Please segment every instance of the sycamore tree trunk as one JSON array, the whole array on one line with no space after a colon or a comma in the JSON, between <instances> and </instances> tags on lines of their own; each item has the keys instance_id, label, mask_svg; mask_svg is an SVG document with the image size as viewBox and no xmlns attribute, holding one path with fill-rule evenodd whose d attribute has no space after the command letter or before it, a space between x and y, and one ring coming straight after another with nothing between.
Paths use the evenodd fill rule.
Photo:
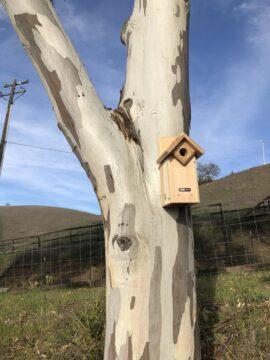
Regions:
<instances>
[{"instance_id":1,"label":"sycamore tree trunk","mask_svg":"<svg viewBox=\"0 0 270 360\"><path fill-rule=\"evenodd\" d=\"M64 31L49 0L1 0L25 49L33 62L46 88L54 107L59 125L92 182L100 204L104 220L106 245L107 301L106 340L104 355L104 360L183 360L200 359L197 328L193 238L190 209L186 207L165 209L160 206L160 176L157 162L159 137L176 136L182 131L189 132L190 120L188 61L189 0L135 0L133 13L122 28L121 39L127 48L127 75L118 108L114 110L106 109L99 99L81 61Z\"/></svg>"}]
</instances>

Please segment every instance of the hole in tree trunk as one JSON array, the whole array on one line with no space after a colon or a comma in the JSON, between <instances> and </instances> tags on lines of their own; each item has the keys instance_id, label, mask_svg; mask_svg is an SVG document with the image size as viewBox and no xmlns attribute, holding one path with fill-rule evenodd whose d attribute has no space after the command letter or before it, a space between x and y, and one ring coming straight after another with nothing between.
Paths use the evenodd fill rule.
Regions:
<instances>
[{"instance_id":1,"label":"hole in tree trunk","mask_svg":"<svg viewBox=\"0 0 270 360\"><path fill-rule=\"evenodd\" d=\"M132 245L133 243L131 239L127 237L118 237L116 236L113 240L113 245L115 242L116 241L121 251L124 251L122 252L129 250L129 249Z\"/></svg>"}]
</instances>

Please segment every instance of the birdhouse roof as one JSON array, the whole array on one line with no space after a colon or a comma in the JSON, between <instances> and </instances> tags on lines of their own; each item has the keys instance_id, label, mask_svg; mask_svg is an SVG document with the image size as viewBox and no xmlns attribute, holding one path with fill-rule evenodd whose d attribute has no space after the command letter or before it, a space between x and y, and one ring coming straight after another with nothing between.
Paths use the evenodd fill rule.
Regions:
<instances>
[{"instance_id":1,"label":"birdhouse roof","mask_svg":"<svg viewBox=\"0 0 270 360\"><path fill-rule=\"evenodd\" d=\"M177 137L175 139L168 148L164 150L157 160L158 165L159 164L163 162L176 148L180 143L188 143L194 150L196 158L198 158L204 154L204 150L186 134L184 133L182 133Z\"/></svg>"}]
</instances>

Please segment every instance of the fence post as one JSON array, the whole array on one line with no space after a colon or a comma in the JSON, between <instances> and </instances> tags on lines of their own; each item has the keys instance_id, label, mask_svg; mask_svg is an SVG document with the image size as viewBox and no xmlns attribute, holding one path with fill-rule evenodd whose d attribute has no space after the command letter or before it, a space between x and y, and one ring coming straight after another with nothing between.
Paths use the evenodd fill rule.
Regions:
<instances>
[{"instance_id":1,"label":"fence post","mask_svg":"<svg viewBox=\"0 0 270 360\"><path fill-rule=\"evenodd\" d=\"M220 208L220 212L223 225L224 229L224 232L225 244L228 256L230 259L230 263L232 267L233 265L232 257L231 253L231 249L230 248L228 235L227 226L225 218L225 213L224 215L223 207L222 203L219 204Z\"/></svg>"},{"instance_id":2,"label":"fence post","mask_svg":"<svg viewBox=\"0 0 270 360\"><path fill-rule=\"evenodd\" d=\"M41 240L39 235L38 237L38 241L40 253L40 270L41 282L41 286L43 286L43 258L42 245Z\"/></svg>"}]
</instances>

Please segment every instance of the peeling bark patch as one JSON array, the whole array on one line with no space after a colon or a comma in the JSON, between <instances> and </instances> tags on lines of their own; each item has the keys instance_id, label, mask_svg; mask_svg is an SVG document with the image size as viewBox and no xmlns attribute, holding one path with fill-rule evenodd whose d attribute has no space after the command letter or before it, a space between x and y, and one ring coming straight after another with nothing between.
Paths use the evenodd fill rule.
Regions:
<instances>
[{"instance_id":1,"label":"peeling bark patch","mask_svg":"<svg viewBox=\"0 0 270 360\"><path fill-rule=\"evenodd\" d=\"M116 328L116 324L114 321L113 331L112 335L111 333L109 348L108 349L108 360L115 360L117 359L117 355L115 341L115 334Z\"/></svg>"},{"instance_id":2,"label":"peeling bark patch","mask_svg":"<svg viewBox=\"0 0 270 360\"><path fill-rule=\"evenodd\" d=\"M88 177L90 180L93 186L94 191L97 193L98 191L97 182L96 178L93 174L90 168L88 163L86 162L85 161L85 165L88 171L87 172Z\"/></svg>"},{"instance_id":3,"label":"peeling bark patch","mask_svg":"<svg viewBox=\"0 0 270 360\"><path fill-rule=\"evenodd\" d=\"M109 240L111 228L110 221L110 208L108 208L106 223L107 235Z\"/></svg>"},{"instance_id":4,"label":"peeling bark patch","mask_svg":"<svg viewBox=\"0 0 270 360\"><path fill-rule=\"evenodd\" d=\"M58 126L60 130L63 133L72 149L72 150L76 156L87 175L93 186L95 192L97 193L97 183L96 179L93 174L88 163L83 160L81 155L80 150L77 146L77 145L73 143L73 142L66 132L65 128L61 125L63 124L58 123Z\"/></svg>"},{"instance_id":5,"label":"peeling bark patch","mask_svg":"<svg viewBox=\"0 0 270 360\"><path fill-rule=\"evenodd\" d=\"M162 263L162 252L160 246L156 246L155 249L154 266L151 278L150 292L149 315L149 325L150 351L152 359L160 359L160 344L162 323L161 306L161 285Z\"/></svg>"},{"instance_id":6,"label":"peeling bark patch","mask_svg":"<svg viewBox=\"0 0 270 360\"><path fill-rule=\"evenodd\" d=\"M134 295L131 300L130 307L131 310L134 309L136 300L136 298Z\"/></svg>"},{"instance_id":7,"label":"peeling bark patch","mask_svg":"<svg viewBox=\"0 0 270 360\"><path fill-rule=\"evenodd\" d=\"M107 324L106 329L106 337L108 340L108 344L106 350L108 360L116 360L117 358L117 354L115 342L116 338L115 334L116 330L116 326L120 312L121 306L121 296L120 291L117 287L113 288L114 278L113 280L110 272L110 282L111 288L109 292L109 296L108 303L110 306L111 311L107 313L107 317L108 316L106 320Z\"/></svg>"},{"instance_id":8,"label":"peeling bark patch","mask_svg":"<svg viewBox=\"0 0 270 360\"><path fill-rule=\"evenodd\" d=\"M134 205L132 204L125 204L124 208L121 214L121 224L123 224L124 228L122 228L122 235L124 235L127 231L132 235L135 237L136 237L135 229L136 209Z\"/></svg>"},{"instance_id":9,"label":"peeling bark patch","mask_svg":"<svg viewBox=\"0 0 270 360\"><path fill-rule=\"evenodd\" d=\"M105 177L106 175L107 186L110 193L114 193L115 192L114 179L112 174L111 167L109 165L105 165L104 167Z\"/></svg>"},{"instance_id":10,"label":"peeling bark patch","mask_svg":"<svg viewBox=\"0 0 270 360\"><path fill-rule=\"evenodd\" d=\"M172 95L173 105L176 106L177 106L178 101L181 101L181 82L176 81L176 83L172 91ZM179 46L178 48L179 54L176 58L175 60L175 64L173 65L172 66L172 71L177 77L177 72L178 68L181 69L181 47ZM181 79L182 82L182 77ZM182 74L180 75L182 76Z\"/></svg>"},{"instance_id":11,"label":"peeling bark patch","mask_svg":"<svg viewBox=\"0 0 270 360\"><path fill-rule=\"evenodd\" d=\"M126 43L126 45L129 50L130 47L130 40L132 33L130 30L127 32ZM130 54L129 55L130 57Z\"/></svg>"},{"instance_id":12,"label":"peeling bark patch","mask_svg":"<svg viewBox=\"0 0 270 360\"><path fill-rule=\"evenodd\" d=\"M132 339L132 336L127 336L127 340L126 344L121 347L118 359L131 360L133 359Z\"/></svg>"},{"instance_id":13,"label":"peeling bark patch","mask_svg":"<svg viewBox=\"0 0 270 360\"><path fill-rule=\"evenodd\" d=\"M121 42L127 47L128 57L132 56L131 55L132 46L130 44L130 40L132 33L131 27L129 27L129 23L130 17L123 25L121 31Z\"/></svg>"},{"instance_id":14,"label":"peeling bark patch","mask_svg":"<svg viewBox=\"0 0 270 360\"><path fill-rule=\"evenodd\" d=\"M42 54L40 49L36 43L34 37L33 30L38 31L37 26L43 26L38 20L37 16L26 13L14 15L16 25L19 30L27 40L31 49L31 55L34 61L38 66L42 74L45 79L48 86L56 104L62 120L65 125L72 135L76 143L80 148L80 143L78 135L75 126L74 121L71 115L68 111L62 99L61 94L61 82L56 72L57 71L49 71L45 65L42 59ZM78 85L82 85L79 76L78 71L73 64L69 58L61 58L64 64L64 67L68 68L69 76L74 79L74 83ZM76 87L73 91L77 93Z\"/></svg>"},{"instance_id":15,"label":"peeling bark patch","mask_svg":"<svg viewBox=\"0 0 270 360\"><path fill-rule=\"evenodd\" d=\"M176 83L172 91L172 95L173 103L174 106L177 106L178 101L181 99L181 94L180 83L176 82Z\"/></svg>"},{"instance_id":16,"label":"peeling bark patch","mask_svg":"<svg viewBox=\"0 0 270 360\"><path fill-rule=\"evenodd\" d=\"M107 216L105 220L105 218L103 215L104 228L107 233L107 240L109 240L111 227L110 222L110 209L108 206Z\"/></svg>"},{"instance_id":17,"label":"peeling bark patch","mask_svg":"<svg viewBox=\"0 0 270 360\"><path fill-rule=\"evenodd\" d=\"M110 112L112 119L117 125L119 129L122 133L124 135L125 139L132 140L137 144L141 146L141 142L133 121L130 112L131 108L133 104L133 100L131 99L127 99L117 109Z\"/></svg>"},{"instance_id":18,"label":"peeling bark patch","mask_svg":"<svg viewBox=\"0 0 270 360\"><path fill-rule=\"evenodd\" d=\"M125 252L126 251L131 250L131 247L135 251L137 243L138 243L135 228L136 209L134 205L132 204L125 204L123 211L121 212L118 227L118 234L113 237L112 244L114 248L116 242L121 251Z\"/></svg>"},{"instance_id":19,"label":"peeling bark patch","mask_svg":"<svg viewBox=\"0 0 270 360\"><path fill-rule=\"evenodd\" d=\"M62 132L70 146L72 150L75 154L77 157L76 151L76 149L78 153L78 151L77 146L68 135L66 129L61 125L63 124L59 123L57 124L60 131Z\"/></svg>"},{"instance_id":20,"label":"peeling bark patch","mask_svg":"<svg viewBox=\"0 0 270 360\"><path fill-rule=\"evenodd\" d=\"M190 128L191 114L191 110L189 88L189 18L190 16L188 11L187 18L187 31L182 31L180 34L180 44L178 48L179 53L176 58L175 63L172 67L172 71L176 76L176 82L172 90L172 101L174 106L177 106L178 101L182 101L182 112L184 123L184 130L187 134ZM177 79L177 73L179 69L181 76L180 82ZM183 44L183 48L181 52L181 44Z\"/></svg>"},{"instance_id":21,"label":"peeling bark patch","mask_svg":"<svg viewBox=\"0 0 270 360\"><path fill-rule=\"evenodd\" d=\"M83 160L81 155L77 147L73 151L76 156L80 162L88 177L92 184L93 188L96 194L98 192L97 181L90 168L89 163Z\"/></svg>"},{"instance_id":22,"label":"peeling bark patch","mask_svg":"<svg viewBox=\"0 0 270 360\"><path fill-rule=\"evenodd\" d=\"M120 94L118 106L119 107L122 101L124 94L124 89L125 91L124 85L121 90L120 88Z\"/></svg>"},{"instance_id":23,"label":"peeling bark patch","mask_svg":"<svg viewBox=\"0 0 270 360\"><path fill-rule=\"evenodd\" d=\"M50 19L51 22L55 25L62 31L62 30L55 18L55 17L49 6L44 6L44 4L42 4L42 6L36 1L34 6L37 13L38 13L45 16Z\"/></svg>"},{"instance_id":24,"label":"peeling bark patch","mask_svg":"<svg viewBox=\"0 0 270 360\"><path fill-rule=\"evenodd\" d=\"M140 359L141 360L148 360L150 359L149 348L149 342L147 342L144 348L143 354L142 355Z\"/></svg>"},{"instance_id":25,"label":"peeling bark patch","mask_svg":"<svg viewBox=\"0 0 270 360\"><path fill-rule=\"evenodd\" d=\"M143 0L143 2L144 14L146 15L147 4L147 0Z\"/></svg>"},{"instance_id":26,"label":"peeling bark patch","mask_svg":"<svg viewBox=\"0 0 270 360\"><path fill-rule=\"evenodd\" d=\"M123 103L123 105L126 111L130 118L131 118L131 109L133 105L133 100L130 98L126 99Z\"/></svg>"},{"instance_id":27,"label":"peeling bark patch","mask_svg":"<svg viewBox=\"0 0 270 360\"><path fill-rule=\"evenodd\" d=\"M110 268L108 268L109 280L111 290L112 288L112 283L111 272Z\"/></svg>"},{"instance_id":28,"label":"peeling bark patch","mask_svg":"<svg viewBox=\"0 0 270 360\"><path fill-rule=\"evenodd\" d=\"M172 288L173 310L173 338L175 345L177 342L180 329L182 317L185 309L185 305L188 295L186 289L187 285L186 282L188 267L188 233L186 227L186 217L185 208L180 208L177 221L178 243L178 251L176 257L175 263L173 267L172 278Z\"/></svg>"},{"instance_id":29,"label":"peeling bark patch","mask_svg":"<svg viewBox=\"0 0 270 360\"><path fill-rule=\"evenodd\" d=\"M190 300L190 314L191 324L192 328L194 326L193 311L194 302L193 293L194 286L193 275L191 272L189 272L188 277L188 296Z\"/></svg>"},{"instance_id":30,"label":"peeling bark patch","mask_svg":"<svg viewBox=\"0 0 270 360\"><path fill-rule=\"evenodd\" d=\"M133 359L133 355L132 342L132 336L130 336L128 340L128 360L132 360Z\"/></svg>"},{"instance_id":31,"label":"peeling bark patch","mask_svg":"<svg viewBox=\"0 0 270 360\"><path fill-rule=\"evenodd\" d=\"M130 59L132 50L132 45L130 44L130 40L132 32L130 31L128 31L127 36L127 42L128 56Z\"/></svg>"}]
</instances>

